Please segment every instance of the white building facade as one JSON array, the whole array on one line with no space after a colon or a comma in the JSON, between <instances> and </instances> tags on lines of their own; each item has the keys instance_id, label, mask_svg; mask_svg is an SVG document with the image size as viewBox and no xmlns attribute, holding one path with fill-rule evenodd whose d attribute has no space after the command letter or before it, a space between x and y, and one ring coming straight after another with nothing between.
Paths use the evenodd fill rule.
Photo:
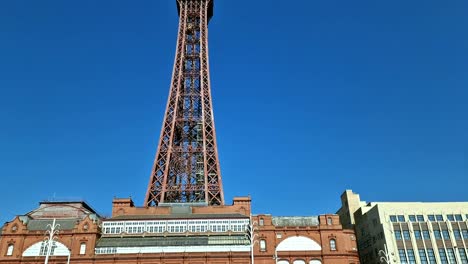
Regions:
<instances>
[{"instance_id":1,"label":"white building facade","mask_svg":"<svg viewBox=\"0 0 468 264\"><path fill-rule=\"evenodd\" d=\"M342 206L338 212L343 225L349 227L354 226L357 237L361 263L382 263L381 258L385 254L380 251L388 247L388 256L391 263L414 264L468 264L468 202L375 202L367 203L360 200L359 195L347 190L342 196Z\"/></svg>"}]
</instances>

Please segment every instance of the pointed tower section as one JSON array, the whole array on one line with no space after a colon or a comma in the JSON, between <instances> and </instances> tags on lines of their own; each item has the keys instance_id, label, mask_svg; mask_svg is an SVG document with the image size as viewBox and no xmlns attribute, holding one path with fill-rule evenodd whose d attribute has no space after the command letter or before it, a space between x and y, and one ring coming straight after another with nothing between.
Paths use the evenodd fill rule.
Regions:
<instances>
[{"instance_id":1,"label":"pointed tower section","mask_svg":"<svg viewBox=\"0 0 468 264\"><path fill-rule=\"evenodd\" d=\"M213 14L213 0L176 0L179 14L179 25L175 59L172 80L158 147L146 195L145 206L156 206L166 203L197 203L209 205L223 205L224 201L220 169L217 150L216 137L211 97L208 52L208 23Z\"/></svg>"}]
</instances>

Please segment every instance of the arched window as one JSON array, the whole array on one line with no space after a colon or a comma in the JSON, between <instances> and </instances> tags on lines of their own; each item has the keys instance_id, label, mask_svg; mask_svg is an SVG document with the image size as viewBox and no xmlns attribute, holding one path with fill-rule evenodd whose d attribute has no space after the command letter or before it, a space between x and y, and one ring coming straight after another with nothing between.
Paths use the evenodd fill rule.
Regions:
<instances>
[{"instance_id":1,"label":"arched window","mask_svg":"<svg viewBox=\"0 0 468 264\"><path fill-rule=\"evenodd\" d=\"M332 225L333 223L333 221L331 217L328 217L327 219L327 223L328 225Z\"/></svg>"},{"instance_id":2,"label":"arched window","mask_svg":"<svg viewBox=\"0 0 468 264\"><path fill-rule=\"evenodd\" d=\"M259 223L260 226L263 226L264 224L264 219L262 218L260 218Z\"/></svg>"},{"instance_id":3,"label":"arched window","mask_svg":"<svg viewBox=\"0 0 468 264\"><path fill-rule=\"evenodd\" d=\"M8 256L12 256L13 254L14 246L13 244L9 244L7 248L7 251L6 255Z\"/></svg>"},{"instance_id":4,"label":"arched window","mask_svg":"<svg viewBox=\"0 0 468 264\"><path fill-rule=\"evenodd\" d=\"M330 239L330 250L334 251L337 250L336 247L336 240L334 239Z\"/></svg>"},{"instance_id":5,"label":"arched window","mask_svg":"<svg viewBox=\"0 0 468 264\"><path fill-rule=\"evenodd\" d=\"M86 253L86 243L84 242L83 241L80 245L80 250L79 254L81 255L85 255Z\"/></svg>"}]
</instances>

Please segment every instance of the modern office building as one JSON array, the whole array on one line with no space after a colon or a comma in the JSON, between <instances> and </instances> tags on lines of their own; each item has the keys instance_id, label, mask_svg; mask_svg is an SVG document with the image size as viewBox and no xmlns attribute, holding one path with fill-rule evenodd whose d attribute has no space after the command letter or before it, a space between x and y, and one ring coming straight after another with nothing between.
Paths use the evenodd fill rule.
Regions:
<instances>
[{"instance_id":1,"label":"modern office building","mask_svg":"<svg viewBox=\"0 0 468 264\"><path fill-rule=\"evenodd\" d=\"M349 228L354 226L357 237L361 263L380 263L381 257L385 257L384 251L387 247L389 263L454 264L468 264L468 202L365 202L360 200L360 196L350 190L346 190L341 197L342 206L337 213L340 217L343 226Z\"/></svg>"},{"instance_id":2,"label":"modern office building","mask_svg":"<svg viewBox=\"0 0 468 264\"><path fill-rule=\"evenodd\" d=\"M236 197L231 205L225 204L217 147L212 104L208 62L208 24L213 15L213 0L177 0L179 27L174 68L167 105L158 147L143 206L138 208L130 198L117 198L113 200L112 217L102 218L85 202L42 202L37 209L15 218L1 227L0 250L0 263L17 264L55 263L100 264L123 263L154 264L200 264L204 263L227 264L245 264L252 263L269 264L359 264L355 231L343 229L336 214L300 217L274 217L270 215L251 215L251 197Z\"/></svg>"}]
</instances>

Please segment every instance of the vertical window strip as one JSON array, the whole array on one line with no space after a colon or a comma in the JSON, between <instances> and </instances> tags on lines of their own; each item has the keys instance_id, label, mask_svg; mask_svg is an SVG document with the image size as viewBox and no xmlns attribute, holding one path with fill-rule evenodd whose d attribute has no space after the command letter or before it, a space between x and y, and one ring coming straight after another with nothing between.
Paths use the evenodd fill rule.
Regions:
<instances>
[{"instance_id":1,"label":"vertical window strip","mask_svg":"<svg viewBox=\"0 0 468 264\"><path fill-rule=\"evenodd\" d=\"M408 264L408 262L405 250L403 249L399 249L399 253L400 263L403 264Z\"/></svg>"},{"instance_id":2,"label":"vertical window strip","mask_svg":"<svg viewBox=\"0 0 468 264\"><path fill-rule=\"evenodd\" d=\"M423 249L419 249L419 255L421 262L421 264L427 264L429 263L426 255L426 251Z\"/></svg>"}]
</instances>

